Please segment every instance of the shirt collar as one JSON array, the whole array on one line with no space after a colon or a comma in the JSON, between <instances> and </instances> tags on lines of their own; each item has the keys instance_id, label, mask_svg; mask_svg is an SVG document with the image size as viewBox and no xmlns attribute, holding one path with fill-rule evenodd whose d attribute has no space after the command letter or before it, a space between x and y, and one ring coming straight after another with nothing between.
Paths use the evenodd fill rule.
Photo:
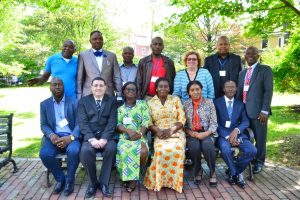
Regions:
<instances>
[{"instance_id":1,"label":"shirt collar","mask_svg":"<svg viewBox=\"0 0 300 200\"><path fill-rule=\"evenodd\" d=\"M124 63L123 62L120 66L122 69L123 67L126 68ZM137 66L133 63L130 67L131 69L131 67L135 67Z\"/></svg>"},{"instance_id":2,"label":"shirt collar","mask_svg":"<svg viewBox=\"0 0 300 200\"><path fill-rule=\"evenodd\" d=\"M93 95L95 102L98 100L102 101L104 96L102 98L98 99L94 96Z\"/></svg>"},{"instance_id":3,"label":"shirt collar","mask_svg":"<svg viewBox=\"0 0 300 200\"><path fill-rule=\"evenodd\" d=\"M65 102L65 94L62 99L59 103L57 103L54 97L53 98L53 102L57 104L63 103Z\"/></svg>"},{"instance_id":4,"label":"shirt collar","mask_svg":"<svg viewBox=\"0 0 300 200\"><path fill-rule=\"evenodd\" d=\"M60 55L59 53L57 57L62 59L66 59L68 58L64 58L62 55L62 53L60 53ZM73 54L72 57L69 59L70 61L74 58Z\"/></svg>"},{"instance_id":5,"label":"shirt collar","mask_svg":"<svg viewBox=\"0 0 300 200\"><path fill-rule=\"evenodd\" d=\"M230 99L224 95L224 97L225 99L227 105L229 100L230 101L234 102L234 97L231 99Z\"/></svg>"},{"instance_id":6,"label":"shirt collar","mask_svg":"<svg viewBox=\"0 0 300 200\"><path fill-rule=\"evenodd\" d=\"M252 72L257 65L259 63L257 62L255 63L251 66L248 66L252 68Z\"/></svg>"},{"instance_id":7,"label":"shirt collar","mask_svg":"<svg viewBox=\"0 0 300 200\"><path fill-rule=\"evenodd\" d=\"M103 52L103 49L97 50L93 48L92 47L93 52L100 51L98 52Z\"/></svg>"}]
</instances>

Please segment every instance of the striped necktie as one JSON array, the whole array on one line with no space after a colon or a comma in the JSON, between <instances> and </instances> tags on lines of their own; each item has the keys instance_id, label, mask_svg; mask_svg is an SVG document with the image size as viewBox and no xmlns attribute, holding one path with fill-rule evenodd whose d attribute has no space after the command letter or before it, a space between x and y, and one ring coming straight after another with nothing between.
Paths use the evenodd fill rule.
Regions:
<instances>
[{"instance_id":1,"label":"striped necktie","mask_svg":"<svg viewBox=\"0 0 300 200\"><path fill-rule=\"evenodd\" d=\"M96 100L96 106L98 110L100 110L101 104L101 100Z\"/></svg>"},{"instance_id":2,"label":"striped necktie","mask_svg":"<svg viewBox=\"0 0 300 200\"><path fill-rule=\"evenodd\" d=\"M252 72L251 74L252 70L252 67L250 66L247 71L246 78L244 84L244 86L249 86L251 78ZM243 102L246 103L246 101L247 91L243 91ZM249 87L248 88L249 90Z\"/></svg>"}]
</instances>

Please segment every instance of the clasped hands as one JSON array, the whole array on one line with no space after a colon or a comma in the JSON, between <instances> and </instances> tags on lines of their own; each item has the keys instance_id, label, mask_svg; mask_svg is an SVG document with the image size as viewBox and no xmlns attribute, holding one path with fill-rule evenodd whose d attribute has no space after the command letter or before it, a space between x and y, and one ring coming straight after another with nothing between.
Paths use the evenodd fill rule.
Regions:
<instances>
[{"instance_id":1,"label":"clasped hands","mask_svg":"<svg viewBox=\"0 0 300 200\"><path fill-rule=\"evenodd\" d=\"M230 144L235 147L240 145L240 142L238 141L238 137L237 137L239 132L238 131L237 129L234 129L230 134L228 139L227 139Z\"/></svg>"},{"instance_id":2,"label":"clasped hands","mask_svg":"<svg viewBox=\"0 0 300 200\"><path fill-rule=\"evenodd\" d=\"M143 135L139 132L135 131L131 129L127 129L126 132L127 132L129 136L131 141L135 141L141 138L142 136Z\"/></svg>"},{"instance_id":3,"label":"clasped hands","mask_svg":"<svg viewBox=\"0 0 300 200\"><path fill-rule=\"evenodd\" d=\"M90 143L94 148L99 149L104 148L107 143L107 140L105 139L99 139L99 140L95 138L93 138L89 140Z\"/></svg>"},{"instance_id":4,"label":"clasped hands","mask_svg":"<svg viewBox=\"0 0 300 200\"><path fill-rule=\"evenodd\" d=\"M174 130L176 129L170 128L169 129L165 129L161 130L162 129L157 130L157 133L156 134L159 139L167 139L171 137L171 136L177 132L177 131Z\"/></svg>"},{"instance_id":5,"label":"clasped hands","mask_svg":"<svg viewBox=\"0 0 300 200\"><path fill-rule=\"evenodd\" d=\"M188 130L187 133L192 137L196 138L200 140L202 140L208 136L209 135L211 134L207 131L205 132L198 132L190 130Z\"/></svg>"},{"instance_id":6,"label":"clasped hands","mask_svg":"<svg viewBox=\"0 0 300 200\"><path fill-rule=\"evenodd\" d=\"M67 147L66 146L71 142L71 140L70 136L66 136L60 137L58 135L54 134L53 133L50 137L51 142L59 148L63 149Z\"/></svg>"}]
</instances>

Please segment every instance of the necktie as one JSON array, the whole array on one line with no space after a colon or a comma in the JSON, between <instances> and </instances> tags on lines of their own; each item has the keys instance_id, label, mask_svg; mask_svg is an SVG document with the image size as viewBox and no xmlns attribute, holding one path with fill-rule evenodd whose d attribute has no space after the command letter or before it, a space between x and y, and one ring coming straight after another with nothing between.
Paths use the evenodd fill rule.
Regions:
<instances>
[{"instance_id":1,"label":"necktie","mask_svg":"<svg viewBox=\"0 0 300 200\"><path fill-rule=\"evenodd\" d=\"M229 118L231 119L233 109L232 105L232 101L228 101L228 105L227 109Z\"/></svg>"},{"instance_id":2,"label":"necktie","mask_svg":"<svg viewBox=\"0 0 300 200\"><path fill-rule=\"evenodd\" d=\"M103 52L97 51L95 53L94 51L94 55L97 57L101 57Z\"/></svg>"},{"instance_id":3,"label":"necktie","mask_svg":"<svg viewBox=\"0 0 300 200\"><path fill-rule=\"evenodd\" d=\"M247 71L245 82L244 81L244 86L249 86L251 78L252 73L251 75L252 67L249 67ZM246 101L247 91L243 91L243 102L246 103Z\"/></svg>"},{"instance_id":4,"label":"necktie","mask_svg":"<svg viewBox=\"0 0 300 200\"><path fill-rule=\"evenodd\" d=\"M100 110L101 104L101 100L96 100L96 106L98 110Z\"/></svg>"}]
</instances>

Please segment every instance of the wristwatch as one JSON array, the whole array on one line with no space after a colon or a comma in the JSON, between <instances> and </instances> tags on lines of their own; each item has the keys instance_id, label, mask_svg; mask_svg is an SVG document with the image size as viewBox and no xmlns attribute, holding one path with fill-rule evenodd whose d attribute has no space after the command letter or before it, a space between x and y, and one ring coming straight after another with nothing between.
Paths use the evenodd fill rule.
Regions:
<instances>
[{"instance_id":1,"label":"wristwatch","mask_svg":"<svg viewBox=\"0 0 300 200\"><path fill-rule=\"evenodd\" d=\"M76 140L74 139L76 138L72 135L70 135L71 142L72 141Z\"/></svg>"}]
</instances>

